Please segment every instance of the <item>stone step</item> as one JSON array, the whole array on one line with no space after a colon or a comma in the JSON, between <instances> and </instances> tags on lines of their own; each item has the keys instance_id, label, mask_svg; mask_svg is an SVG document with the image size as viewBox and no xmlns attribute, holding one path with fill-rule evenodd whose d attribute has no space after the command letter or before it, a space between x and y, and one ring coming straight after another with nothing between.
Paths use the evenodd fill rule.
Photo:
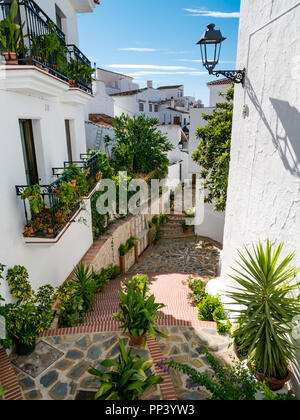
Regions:
<instances>
[{"instance_id":1,"label":"stone step","mask_svg":"<svg viewBox=\"0 0 300 420\"><path fill-rule=\"evenodd\" d=\"M193 233L189 234L179 234L171 235L169 234L163 235L163 239L177 239L190 238L195 237L195 234Z\"/></svg>"}]
</instances>

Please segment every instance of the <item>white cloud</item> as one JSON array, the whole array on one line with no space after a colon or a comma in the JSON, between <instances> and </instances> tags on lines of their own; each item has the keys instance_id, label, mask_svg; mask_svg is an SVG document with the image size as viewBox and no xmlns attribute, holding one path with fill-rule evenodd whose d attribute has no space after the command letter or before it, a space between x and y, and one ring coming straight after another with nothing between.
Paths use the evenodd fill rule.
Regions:
<instances>
[{"instance_id":1,"label":"white cloud","mask_svg":"<svg viewBox=\"0 0 300 420\"><path fill-rule=\"evenodd\" d=\"M157 49L149 48L144 48L132 47L130 48L121 48L117 49L120 51L124 51L141 52L155 52L159 51Z\"/></svg>"},{"instance_id":2,"label":"white cloud","mask_svg":"<svg viewBox=\"0 0 300 420\"><path fill-rule=\"evenodd\" d=\"M192 16L203 16L207 17L224 18L238 18L240 17L240 13L238 12L225 12L213 11L209 11L198 9L183 9L191 14L189 15Z\"/></svg>"},{"instance_id":3,"label":"white cloud","mask_svg":"<svg viewBox=\"0 0 300 420\"><path fill-rule=\"evenodd\" d=\"M137 64L111 64L105 66L109 68L122 69L137 69L152 70L156 70L175 71L184 70L193 71L198 69L182 66L167 66L153 65L141 64L143 65Z\"/></svg>"},{"instance_id":4,"label":"white cloud","mask_svg":"<svg viewBox=\"0 0 300 420\"><path fill-rule=\"evenodd\" d=\"M201 63L202 63L202 60L200 59L178 59L175 61L184 62ZM233 61L219 61L219 64L234 64L237 62Z\"/></svg>"},{"instance_id":5,"label":"white cloud","mask_svg":"<svg viewBox=\"0 0 300 420\"><path fill-rule=\"evenodd\" d=\"M181 75L198 76L207 75L207 72L195 71L172 71L174 72L166 71L157 72L147 71L142 71L138 72L134 72L128 73L126 75L134 78L138 78L146 76L171 75Z\"/></svg>"}]
</instances>

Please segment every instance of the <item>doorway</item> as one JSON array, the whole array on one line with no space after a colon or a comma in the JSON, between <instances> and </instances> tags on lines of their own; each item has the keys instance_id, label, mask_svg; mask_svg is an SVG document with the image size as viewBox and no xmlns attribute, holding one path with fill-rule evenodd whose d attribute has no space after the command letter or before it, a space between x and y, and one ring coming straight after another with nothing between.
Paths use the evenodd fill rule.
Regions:
<instances>
[{"instance_id":1,"label":"doorway","mask_svg":"<svg viewBox=\"0 0 300 420\"><path fill-rule=\"evenodd\" d=\"M28 185L34 185L39 183L39 179L37 165L36 154L33 133L32 124L32 120L19 120L21 137L22 146L24 161L26 177Z\"/></svg>"}]
</instances>

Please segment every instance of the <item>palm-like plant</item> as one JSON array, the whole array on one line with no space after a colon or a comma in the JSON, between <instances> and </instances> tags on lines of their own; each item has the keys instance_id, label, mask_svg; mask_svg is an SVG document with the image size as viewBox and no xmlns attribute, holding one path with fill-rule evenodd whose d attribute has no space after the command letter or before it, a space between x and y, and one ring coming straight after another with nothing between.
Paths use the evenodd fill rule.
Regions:
<instances>
[{"instance_id":1,"label":"palm-like plant","mask_svg":"<svg viewBox=\"0 0 300 420\"><path fill-rule=\"evenodd\" d=\"M94 296L97 289L97 285L94 277L94 273L90 265L86 266L82 263L75 268L74 273L74 278L73 280L75 289L77 294L83 299L85 312L91 309L94 303Z\"/></svg>"},{"instance_id":2,"label":"palm-like plant","mask_svg":"<svg viewBox=\"0 0 300 420\"><path fill-rule=\"evenodd\" d=\"M241 309L234 311L240 313L243 321L236 333L239 337L244 337L240 348L247 351L247 355L253 362L257 371L270 378L284 379L288 372L288 364L295 359L296 348L289 339L291 328L290 324L293 319L300 311L300 304L299 297L295 298L295 293L299 286L296 280L296 274L300 271L289 265L295 256L295 252L291 253L279 263L279 259L284 243L274 246L267 240L266 248L260 243L253 247L253 254L246 248L246 256L239 252L241 262L237 262L240 268L234 270L236 274L231 276L240 286L233 289L228 295L237 305L241 305Z\"/></svg>"},{"instance_id":3,"label":"palm-like plant","mask_svg":"<svg viewBox=\"0 0 300 420\"><path fill-rule=\"evenodd\" d=\"M136 339L143 337L144 344L146 340L145 336L147 333L154 339L156 339L156 335L166 337L155 325L156 321L159 316L159 310L165 307L165 305L161 303L155 303L155 299L154 295L147 295L147 282L145 282L142 290L138 287L134 287L133 283L127 287L127 294L120 290L119 292L120 300L120 313L114 315L115 320L122 323L122 325L124 332L128 331Z\"/></svg>"},{"instance_id":4,"label":"palm-like plant","mask_svg":"<svg viewBox=\"0 0 300 420\"><path fill-rule=\"evenodd\" d=\"M151 386L159 384L163 382L163 378L155 375L147 375L147 370L153 365L153 361L147 361L138 356L126 351L123 341L119 338L120 355L118 359L107 359L100 363L107 370L99 370L92 368L89 369L89 373L95 376L95 381L101 381L101 385L99 390L95 397L95 400L136 400Z\"/></svg>"}]
</instances>

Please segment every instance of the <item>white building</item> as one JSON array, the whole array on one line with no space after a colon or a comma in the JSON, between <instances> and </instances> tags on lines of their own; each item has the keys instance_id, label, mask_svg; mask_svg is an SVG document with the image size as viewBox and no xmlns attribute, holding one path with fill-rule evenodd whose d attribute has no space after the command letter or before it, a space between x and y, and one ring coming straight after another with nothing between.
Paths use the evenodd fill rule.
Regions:
<instances>
[{"instance_id":1,"label":"white building","mask_svg":"<svg viewBox=\"0 0 300 420\"><path fill-rule=\"evenodd\" d=\"M229 79L222 79L211 82L207 84L210 90L210 107L197 108L195 107L190 110L189 142L188 146L189 150L188 179L193 179L194 182L198 178L202 168L192 159L193 152L198 148L200 140L197 137L196 133L198 128L205 127L208 123L203 119L203 114L213 114L216 104L225 100L225 97L219 95L220 93L225 94L232 85L232 81ZM225 219L225 213L214 211L214 204L205 203L204 208L204 216L203 223L195 228L196 233L203 236L207 236L221 243L223 242L224 227Z\"/></svg>"},{"instance_id":2,"label":"white building","mask_svg":"<svg viewBox=\"0 0 300 420\"><path fill-rule=\"evenodd\" d=\"M222 79L207 83L207 87L208 86L210 90L210 94L209 107L211 108L215 107L217 103L224 102L226 94L228 90L232 85L232 80L225 78L226 79Z\"/></svg>"},{"instance_id":3,"label":"white building","mask_svg":"<svg viewBox=\"0 0 300 420\"><path fill-rule=\"evenodd\" d=\"M214 282L221 290L232 286L232 281L229 276L232 272L231 267L237 257L237 250L243 250L244 245L249 246L259 240L284 241L284 254L297 250L295 266L300 267L300 143L299 139L300 125L300 78L299 71L300 41L299 23L300 17L300 2L296 0L288 0L277 2L254 0L250 1L242 0L237 68L246 68L247 72L245 88L240 85L235 86L234 113L228 198L226 214L221 280ZM300 399L300 351L297 365L294 368L293 384Z\"/></svg>"},{"instance_id":4,"label":"white building","mask_svg":"<svg viewBox=\"0 0 300 420\"><path fill-rule=\"evenodd\" d=\"M86 153L86 142L84 122L84 107L92 98L91 86L79 71L74 77L77 87L70 88L68 74L59 69L48 57L40 57L33 47L29 38L25 38L26 53L19 53L17 65L2 65L0 72L0 122L2 130L0 138L3 158L0 173L0 183L2 194L0 239L1 261L8 267L23 265L28 269L31 282L34 288L49 283L56 287L64 281L92 244L90 205L89 199L84 200L86 209L74 212L72 222L84 218L86 223L68 223L56 233L38 234L33 237L24 237L26 218L25 208L30 219L30 211L19 196L26 186L40 184L46 201L52 196L57 184L50 184L58 178L53 175L53 168L64 167L64 162L81 161L81 154ZM45 34L55 32L63 45L67 47L72 58L81 64L89 66L89 61L78 49L77 13L92 12L96 2L91 0L38 0L23 4L20 8L21 21L25 23L23 32L33 34L33 25ZM3 283L0 292L4 297L8 297L7 286ZM0 21L8 10L0 4ZM53 22L53 28L49 29L49 21Z\"/></svg>"}]
</instances>

